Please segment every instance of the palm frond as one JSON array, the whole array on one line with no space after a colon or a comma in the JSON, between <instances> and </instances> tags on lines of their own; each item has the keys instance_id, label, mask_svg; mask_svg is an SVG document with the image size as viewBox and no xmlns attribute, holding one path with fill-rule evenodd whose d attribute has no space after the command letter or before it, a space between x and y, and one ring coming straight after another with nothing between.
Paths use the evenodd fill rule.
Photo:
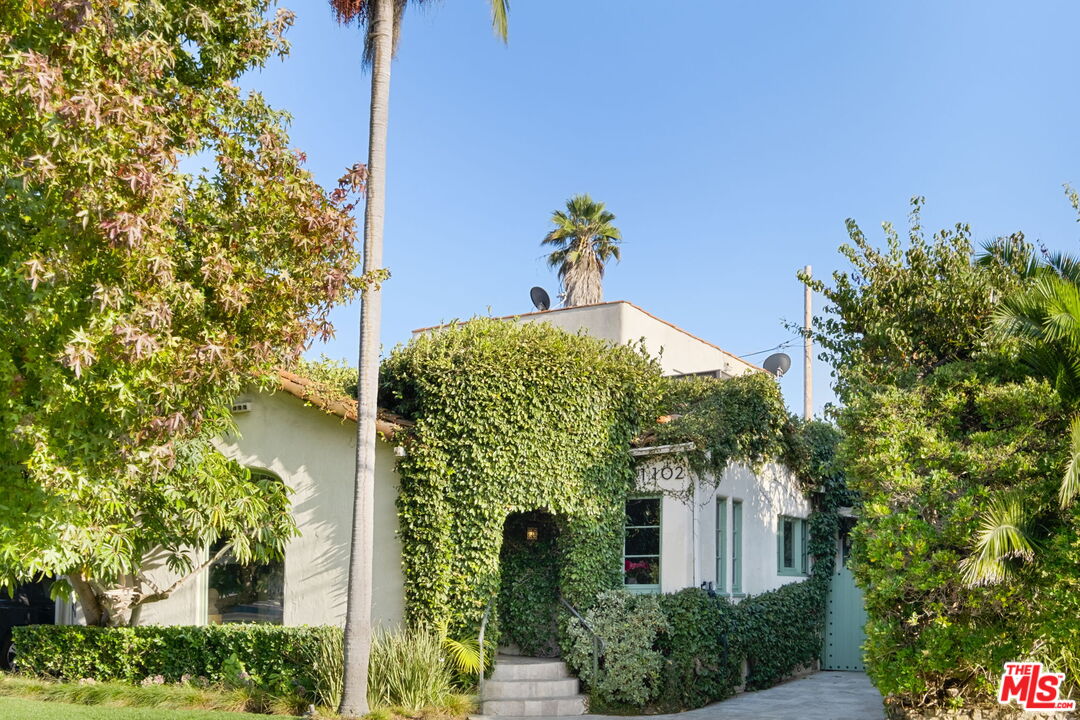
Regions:
<instances>
[{"instance_id":1,"label":"palm frond","mask_svg":"<svg viewBox=\"0 0 1080 720\"><path fill-rule=\"evenodd\" d=\"M508 26L509 0L490 0L492 15L492 25L495 32L504 42L508 42Z\"/></svg>"},{"instance_id":2,"label":"palm frond","mask_svg":"<svg viewBox=\"0 0 1080 720\"><path fill-rule=\"evenodd\" d=\"M477 639L457 640L446 637L443 641L443 647L449 661L457 672L466 675L477 675L482 668L480 647Z\"/></svg>"},{"instance_id":3,"label":"palm frond","mask_svg":"<svg viewBox=\"0 0 1080 720\"><path fill-rule=\"evenodd\" d=\"M982 251L976 258L976 264L983 267L991 267L998 264L1010 268L1016 268L1022 265L1020 272L1022 278L1032 278L1039 274L1043 268L1032 245L1023 240L1023 235L1005 236L981 244Z\"/></svg>"},{"instance_id":4,"label":"palm frond","mask_svg":"<svg viewBox=\"0 0 1080 720\"><path fill-rule=\"evenodd\" d=\"M1080 259L1068 254L1059 252L1056 252L1049 255L1047 261L1047 265L1051 268L1061 277L1066 280L1075 284L1080 284Z\"/></svg>"},{"instance_id":5,"label":"palm frond","mask_svg":"<svg viewBox=\"0 0 1080 720\"><path fill-rule=\"evenodd\" d=\"M1059 497L1061 508L1068 506L1080 492L1080 415L1073 417L1070 424L1070 437L1069 458L1066 465L1066 471L1060 488Z\"/></svg>"},{"instance_id":6,"label":"palm frond","mask_svg":"<svg viewBox=\"0 0 1080 720\"><path fill-rule=\"evenodd\" d=\"M447 618L442 618L437 626L437 633L444 652L449 662L456 672L467 675L474 675L479 673L483 666L480 646L478 638L471 638L463 640L457 640L449 637L449 624Z\"/></svg>"},{"instance_id":7,"label":"palm frond","mask_svg":"<svg viewBox=\"0 0 1080 720\"><path fill-rule=\"evenodd\" d=\"M1020 496L1013 494L999 496L993 499L982 515L980 526L973 549L973 554L961 562L960 567L964 581L970 586L1005 582L1011 575L1010 561L1029 560L1035 555L1034 545L1028 534L1027 527L1030 521L1028 510Z\"/></svg>"}]
</instances>

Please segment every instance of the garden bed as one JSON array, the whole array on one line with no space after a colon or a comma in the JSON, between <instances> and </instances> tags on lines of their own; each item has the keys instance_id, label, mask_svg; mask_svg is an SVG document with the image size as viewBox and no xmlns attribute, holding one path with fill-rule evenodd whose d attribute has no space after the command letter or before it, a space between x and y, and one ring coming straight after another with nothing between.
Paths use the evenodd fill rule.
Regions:
<instances>
[{"instance_id":1,"label":"garden bed","mask_svg":"<svg viewBox=\"0 0 1080 720\"><path fill-rule=\"evenodd\" d=\"M1021 718L1036 718L1040 720L1076 720L1080 715L1074 712L1035 713L1024 711L1017 707L1006 705L985 706L969 708L947 709L917 708L905 707L894 701L885 700L885 715L888 720L1017 720Z\"/></svg>"}]
</instances>

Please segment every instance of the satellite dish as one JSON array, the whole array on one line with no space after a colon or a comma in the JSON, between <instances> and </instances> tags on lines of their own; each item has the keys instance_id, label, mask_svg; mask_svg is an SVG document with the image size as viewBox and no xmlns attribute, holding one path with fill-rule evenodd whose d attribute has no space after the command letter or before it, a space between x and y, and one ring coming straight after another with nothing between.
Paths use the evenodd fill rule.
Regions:
<instances>
[{"instance_id":1,"label":"satellite dish","mask_svg":"<svg viewBox=\"0 0 1080 720\"><path fill-rule=\"evenodd\" d=\"M530 292L530 296L533 304L538 311L547 311L550 307L550 298L547 292L541 287L533 287Z\"/></svg>"},{"instance_id":2,"label":"satellite dish","mask_svg":"<svg viewBox=\"0 0 1080 720\"><path fill-rule=\"evenodd\" d=\"M775 377L780 379L790 368L791 364L791 360L790 356L784 353L776 353L766 358L762 366L765 370Z\"/></svg>"}]
</instances>

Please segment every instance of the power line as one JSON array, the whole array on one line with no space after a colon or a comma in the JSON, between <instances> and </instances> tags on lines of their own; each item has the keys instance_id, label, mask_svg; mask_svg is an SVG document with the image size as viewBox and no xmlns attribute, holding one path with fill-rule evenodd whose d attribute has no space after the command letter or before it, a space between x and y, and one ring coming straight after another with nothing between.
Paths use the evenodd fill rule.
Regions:
<instances>
[{"instance_id":1,"label":"power line","mask_svg":"<svg viewBox=\"0 0 1080 720\"><path fill-rule=\"evenodd\" d=\"M747 358L773 351L788 348L795 344L797 340L803 339L800 336L795 336L790 339L785 341L774 347L738 356L741 358Z\"/></svg>"}]
</instances>

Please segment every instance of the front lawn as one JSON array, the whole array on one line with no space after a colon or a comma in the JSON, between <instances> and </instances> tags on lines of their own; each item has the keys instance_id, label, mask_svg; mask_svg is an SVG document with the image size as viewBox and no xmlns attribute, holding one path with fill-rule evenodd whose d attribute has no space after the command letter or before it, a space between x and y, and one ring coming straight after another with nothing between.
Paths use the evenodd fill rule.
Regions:
<instances>
[{"instance_id":1,"label":"front lawn","mask_svg":"<svg viewBox=\"0 0 1080 720\"><path fill-rule=\"evenodd\" d=\"M145 708L121 708L106 706L95 706L77 705L47 701L36 701L7 697L0 697L0 720L251 720L259 716L251 714L216 711L167 710L153 707ZM274 716L276 720L284 716Z\"/></svg>"}]
</instances>

